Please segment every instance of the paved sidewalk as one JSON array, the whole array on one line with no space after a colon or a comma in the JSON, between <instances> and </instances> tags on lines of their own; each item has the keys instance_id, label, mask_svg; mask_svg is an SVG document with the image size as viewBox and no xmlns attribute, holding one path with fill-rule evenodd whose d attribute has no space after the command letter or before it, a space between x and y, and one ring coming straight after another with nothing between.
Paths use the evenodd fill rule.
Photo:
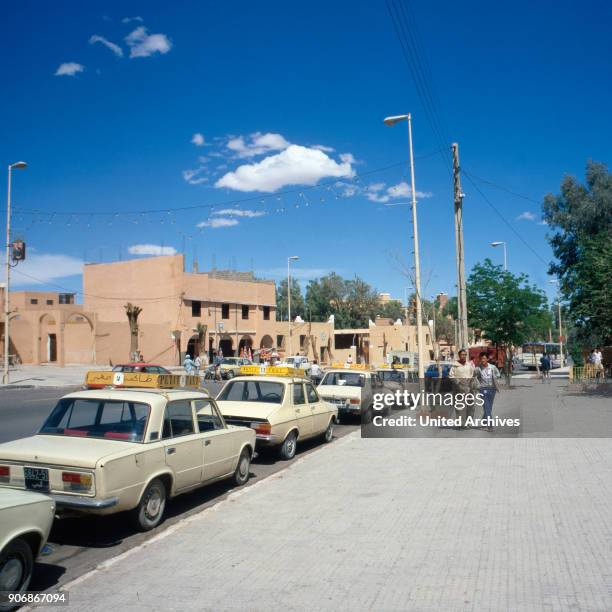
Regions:
<instances>
[{"instance_id":1,"label":"paved sidewalk","mask_svg":"<svg viewBox=\"0 0 612 612\"><path fill-rule=\"evenodd\" d=\"M69 585L71 608L91 611L112 609L141 610L442 610L612 610L612 442L608 439L361 439L357 432L294 463L290 469L230 496L225 502L179 523L148 542ZM499 403L515 401L524 393L555 394L555 389L536 390L527 387L502 395ZM578 411L591 399L572 396Z\"/></svg>"},{"instance_id":2,"label":"paved sidewalk","mask_svg":"<svg viewBox=\"0 0 612 612\"><path fill-rule=\"evenodd\" d=\"M64 367L48 364L42 365L28 365L12 366L10 369L10 381L9 385L0 384L0 389L5 388L32 387L62 387L82 385L87 371L94 370L109 370L112 366L104 365L78 364L71 364ZM184 373L184 369L178 366L166 368L173 372Z\"/></svg>"}]
</instances>

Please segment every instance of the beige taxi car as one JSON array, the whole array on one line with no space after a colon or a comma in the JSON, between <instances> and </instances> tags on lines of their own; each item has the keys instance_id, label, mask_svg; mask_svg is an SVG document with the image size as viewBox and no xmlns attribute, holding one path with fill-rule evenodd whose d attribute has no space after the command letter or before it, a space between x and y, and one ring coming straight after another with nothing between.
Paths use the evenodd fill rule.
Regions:
<instances>
[{"instance_id":1,"label":"beige taxi car","mask_svg":"<svg viewBox=\"0 0 612 612\"><path fill-rule=\"evenodd\" d=\"M227 424L207 390L183 386L200 384L197 377L137 373L89 372L86 381L97 386L101 380L109 383L108 388L78 391L62 397L35 436L0 444L0 487L30 490L48 494L53 498L60 514L74 512L104 515L129 510L134 524L141 531L150 530L162 522L167 499L215 481L232 478L236 485L243 485L248 481L250 464L255 448L255 434L252 429Z\"/></svg>"},{"instance_id":2,"label":"beige taxi car","mask_svg":"<svg viewBox=\"0 0 612 612\"><path fill-rule=\"evenodd\" d=\"M276 448L282 459L289 460L294 457L298 442L317 437L328 443L333 439L333 428L338 416L336 407L321 399L314 386L303 374L300 370L281 366L255 366L242 367L240 376L229 381L217 396L217 403L226 421L231 424L250 426L255 432L258 446Z\"/></svg>"}]
</instances>

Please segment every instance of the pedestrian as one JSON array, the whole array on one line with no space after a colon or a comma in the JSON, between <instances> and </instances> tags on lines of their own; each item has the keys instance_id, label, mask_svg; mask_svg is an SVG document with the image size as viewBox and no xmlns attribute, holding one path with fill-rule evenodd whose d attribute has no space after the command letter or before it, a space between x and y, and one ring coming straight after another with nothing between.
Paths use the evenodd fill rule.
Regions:
<instances>
[{"instance_id":1,"label":"pedestrian","mask_svg":"<svg viewBox=\"0 0 612 612\"><path fill-rule=\"evenodd\" d=\"M197 355L193 363L194 368L194 375L199 376L200 366L201 368L202 362L202 361L199 355Z\"/></svg>"},{"instance_id":2,"label":"pedestrian","mask_svg":"<svg viewBox=\"0 0 612 612\"><path fill-rule=\"evenodd\" d=\"M461 349L458 354L458 361L453 364L449 372L449 377L451 381L454 394L466 394L471 392L474 386L475 368L473 364L467 359L468 355L466 349ZM465 429L468 416L473 416L474 405L460 408L455 405L455 413L460 419L460 427Z\"/></svg>"},{"instance_id":3,"label":"pedestrian","mask_svg":"<svg viewBox=\"0 0 612 612\"><path fill-rule=\"evenodd\" d=\"M194 363L189 354L186 354L184 359L183 366L185 368L187 375L191 375L193 370L194 364Z\"/></svg>"},{"instance_id":4,"label":"pedestrian","mask_svg":"<svg viewBox=\"0 0 612 612\"><path fill-rule=\"evenodd\" d=\"M480 362L475 371L477 380L479 385L479 393L483 400L483 421L486 422L488 431L492 431L492 413L495 396L500 389L498 382L500 375L499 371L497 367L489 363L487 352L480 352Z\"/></svg>"},{"instance_id":5,"label":"pedestrian","mask_svg":"<svg viewBox=\"0 0 612 612\"><path fill-rule=\"evenodd\" d=\"M602 353L600 347L596 347L592 354L592 362L594 366L595 372L595 378L605 378L604 373L603 358Z\"/></svg>"},{"instance_id":6,"label":"pedestrian","mask_svg":"<svg viewBox=\"0 0 612 612\"><path fill-rule=\"evenodd\" d=\"M550 383L550 378L551 360L549 355L545 352L540 359L541 370L542 374L541 377L543 384L547 379Z\"/></svg>"},{"instance_id":7,"label":"pedestrian","mask_svg":"<svg viewBox=\"0 0 612 612\"><path fill-rule=\"evenodd\" d=\"M318 363L317 359L314 359L313 363L310 369L310 376L313 383L317 386L320 382L322 378L323 373L321 368Z\"/></svg>"}]
</instances>

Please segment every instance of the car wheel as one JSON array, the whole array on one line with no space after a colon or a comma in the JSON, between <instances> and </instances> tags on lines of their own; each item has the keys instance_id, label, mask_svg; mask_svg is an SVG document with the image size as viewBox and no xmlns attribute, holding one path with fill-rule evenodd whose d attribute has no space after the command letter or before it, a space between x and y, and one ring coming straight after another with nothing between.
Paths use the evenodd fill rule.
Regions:
<instances>
[{"instance_id":1,"label":"car wheel","mask_svg":"<svg viewBox=\"0 0 612 612\"><path fill-rule=\"evenodd\" d=\"M249 449L243 449L239 459L237 467L234 474L233 479L234 483L238 486L242 486L248 481L250 468L251 456Z\"/></svg>"},{"instance_id":2,"label":"car wheel","mask_svg":"<svg viewBox=\"0 0 612 612\"><path fill-rule=\"evenodd\" d=\"M325 443L328 443L332 441L333 437L334 422L333 419L331 419L328 426L323 435L323 439Z\"/></svg>"},{"instance_id":3,"label":"car wheel","mask_svg":"<svg viewBox=\"0 0 612 612\"><path fill-rule=\"evenodd\" d=\"M9 543L0 554L0 592L5 591L22 592L27 590L31 579L34 561L32 551L29 545L22 539L18 538ZM0 604L0 610L8 610L13 608L14 605Z\"/></svg>"},{"instance_id":4,"label":"car wheel","mask_svg":"<svg viewBox=\"0 0 612 612\"><path fill-rule=\"evenodd\" d=\"M135 527L140 531L148 531L156 527L161 523L164 513L166 503L167 493L164 483L159 479L155 479L149 483L145 490L138 506L132 512L132 520Z\"/></svg>"},{"instance_id":5,"label":"car wheel","mask_svg":"<svg viewBox=\"0 0 612 612\"><path fill-rule=\"evenodd\" d=\"M226 375L226 377L228 380L234 377L234 372L231 370L229 370Z\"/></svg>"},{"instance_id":6,"label":"car wheel","mask_svg":"<svg viewBox=\"0 0 612 612\"><path fill-rule=\"evenodd\" d=\"M286 438L283 443L280 449L280 455L281 459L286 460L291 460L295 456L297 445L297 436L296 432L291 432Z\"/></svg>"}]
</instances>

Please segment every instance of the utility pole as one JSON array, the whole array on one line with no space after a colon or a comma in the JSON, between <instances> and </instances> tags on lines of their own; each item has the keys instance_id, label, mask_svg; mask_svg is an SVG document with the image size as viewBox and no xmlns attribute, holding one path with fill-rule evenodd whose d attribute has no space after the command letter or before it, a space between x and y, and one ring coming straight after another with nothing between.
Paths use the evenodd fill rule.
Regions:
<instances>
[{"instance_id":1,"label":"utility pole","mask_svg":"<svg viewBox=\"0 0 612 612\"><path fill-rule=\"evenodd\" d=\"M458 143L452 143L453 161L454 197L454 219L456 250L457 282L458 318L458 350L467 349L469 344L467 320L467 303L464 258L464 246L462 216L462 202L464 195L461 188L460 166L459 159L459 147Z\"/></svg>"}]
</instances>

